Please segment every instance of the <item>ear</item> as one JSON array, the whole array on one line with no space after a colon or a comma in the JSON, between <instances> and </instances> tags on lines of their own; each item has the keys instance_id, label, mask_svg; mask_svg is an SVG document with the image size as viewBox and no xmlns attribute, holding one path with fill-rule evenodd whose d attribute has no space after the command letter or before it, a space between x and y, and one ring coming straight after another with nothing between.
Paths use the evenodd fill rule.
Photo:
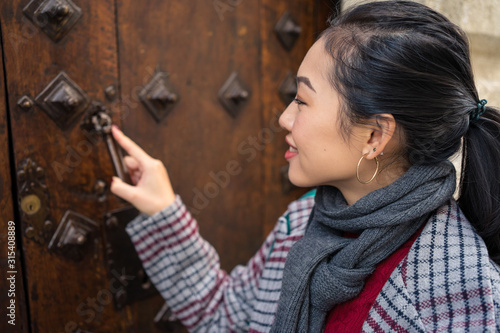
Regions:
<instances>
[{"instance_id":1,"label":"ear","mask_svg":"<svg viewBox=\"0 0 500 333\"><path fill-rule=\"evenodd\" d=\"M393 136L395 132L396 128L396 123L395 119L393 115L388 113L382 113L375 116L370 124L370 130L371 132L363 150L363 154L369 153L368 154L365 159L372 159L381 154L384 150Z\"/></svg>"}]
</instances>

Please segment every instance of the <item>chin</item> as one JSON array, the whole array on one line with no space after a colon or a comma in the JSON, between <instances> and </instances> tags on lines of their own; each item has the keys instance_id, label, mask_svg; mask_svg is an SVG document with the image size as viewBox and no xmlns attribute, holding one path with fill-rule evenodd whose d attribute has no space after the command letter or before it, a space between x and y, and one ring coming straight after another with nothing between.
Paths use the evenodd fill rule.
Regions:
<instances>
[{"instance_id":1,"label":"chin","mask_svg":"<svg viewBox=\"0 0 500 333\"><path fill-rule=\"evenodd\" d=\"M298 187L314 187L319 185L305 177L297 175L295 175L289 171L288 174L289 179L292 184Z\"/></svg>"}]
</instances>

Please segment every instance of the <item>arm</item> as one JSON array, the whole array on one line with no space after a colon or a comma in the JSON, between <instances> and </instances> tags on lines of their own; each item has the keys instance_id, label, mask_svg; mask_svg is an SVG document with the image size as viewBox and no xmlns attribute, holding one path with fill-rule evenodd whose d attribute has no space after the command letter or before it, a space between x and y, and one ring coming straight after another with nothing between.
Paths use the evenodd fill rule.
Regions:
<instances>
[{"instance_id":1,"label":"arm","mask_svg":"<svg viewBox=\"0 0 500 333\"><path fill-rule=\"evenodd\" d=\"M202 238L198 232L198 225L187 210L178 195L173 204L151 217L140 216L128 224L126 229L132 240L147 273L176 316L191 331L196 332L215 331L220 332L247 331L258 281L275 236L275 231L272 232L261 248L246 266L237 266L229 275L220 268L218 255L212 246Z\"/></svg>"},{"instance_id":2,"label":"arm","mask_svg":"<svg viewBox=\"0 0 500 333\"><path fill-rule=\"evenodd\" d=\"M229 275L220 268L218 255L211 245L198 234L198 226L181 201L180 197L174 195L166 169L161 161L154 159L114 126L112 133L115 139L130 155L124 158L134 185L128 185L115 176L111 185L111 192L132 203L142 214L127 225L127 229L148 275L179 319L192 331L247 331L250 320L250 314L257 287L257 283L275 235L271 235L259 252L250 261L246 267L238 266Z\"/></svg>"}]
</instances>

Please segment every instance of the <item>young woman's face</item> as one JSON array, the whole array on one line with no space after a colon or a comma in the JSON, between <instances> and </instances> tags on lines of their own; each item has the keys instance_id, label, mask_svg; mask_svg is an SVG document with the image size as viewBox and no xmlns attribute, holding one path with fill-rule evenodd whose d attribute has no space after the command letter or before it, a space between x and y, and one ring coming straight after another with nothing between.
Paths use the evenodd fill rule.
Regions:
<instances>
[{"instance_id":1,"label":"young woman's face","mask_svg":"<svg viewBox=\"0 0 500 333\"><path fill-rule=\"evenodd\" d=\"M290 133L285 137L290 148L284 156L290 162L289 173L290 180L294 185L306 187L324 185L343 186L356 180L356 166L363 152L362 138L366 131L360 128L353 128L350 137L343 138L339 125L340 97L328 81L328 74L331 69L332 63L331 57L325 52L323 40L319 40L310 49L304 59L298 71L297 76L298 89L296 99L286 109L280 118L280 125Z\"/></svg>"}]
</instances>

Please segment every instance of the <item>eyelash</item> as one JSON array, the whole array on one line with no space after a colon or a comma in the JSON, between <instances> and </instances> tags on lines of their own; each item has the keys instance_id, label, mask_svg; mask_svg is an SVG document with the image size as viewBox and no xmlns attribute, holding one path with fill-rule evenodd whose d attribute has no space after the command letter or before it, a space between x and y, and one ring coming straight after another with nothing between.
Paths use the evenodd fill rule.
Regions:
<instances>
[{"instance_id":1,"label":"eyelash","mask_svg":"<svg viewBox=\"0 0 500 333\"><path fill-rule=\"evenodd\" d=\"M297 98L294 98L293 101L298 105L304 105L305 103Z\"/></svg>"}]
</instances>

